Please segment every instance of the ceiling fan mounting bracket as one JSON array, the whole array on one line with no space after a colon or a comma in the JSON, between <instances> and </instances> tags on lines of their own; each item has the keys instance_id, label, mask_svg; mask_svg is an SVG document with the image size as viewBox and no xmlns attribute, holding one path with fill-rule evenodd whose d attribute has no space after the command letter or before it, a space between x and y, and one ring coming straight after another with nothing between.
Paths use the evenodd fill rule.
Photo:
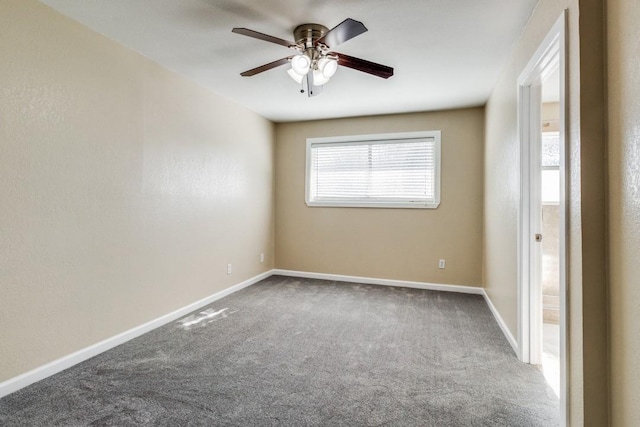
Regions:
<instances>
[{"instance_id":1,"label":"ceiling fan mounting bracket","mask_svg":"<svg viewBox=\"0 0 640 427\"><path fill-rule=\"evenodd\" d=\"M305 48L309 48L314 47L316 41L323 37L329 30L328 28L322 25L318 24L310 23L300 25L295 28L293 33L295 40L296 44L301 45Z\"/></svg>"}]
</instances>

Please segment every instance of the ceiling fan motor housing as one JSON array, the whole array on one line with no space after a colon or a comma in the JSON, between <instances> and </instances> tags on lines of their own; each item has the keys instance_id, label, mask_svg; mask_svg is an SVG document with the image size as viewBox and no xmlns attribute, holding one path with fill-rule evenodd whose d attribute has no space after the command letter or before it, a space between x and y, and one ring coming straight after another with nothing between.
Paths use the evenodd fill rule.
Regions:
<instances>
[{"instance_id":1,"label":"ceiling fan motor housing","mask_svg":"<svg viewBox=\"0 0 640 427\"><path fill-rule=\"evenodd\" d=\"M315 46L315 42L321 38L329 31L327 27L319 24L308 23L300 25L295 28L293 33L296 44L303 46L306 49L311 48Z\"/></svg>"}]
</instances>

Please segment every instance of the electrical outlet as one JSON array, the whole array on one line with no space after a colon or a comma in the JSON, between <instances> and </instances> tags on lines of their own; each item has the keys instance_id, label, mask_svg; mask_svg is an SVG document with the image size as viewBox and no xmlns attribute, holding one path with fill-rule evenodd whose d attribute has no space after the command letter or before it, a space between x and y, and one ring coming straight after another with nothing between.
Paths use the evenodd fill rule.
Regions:
<instances>
[{"instance_id":1,"label":"electrical outlet","mask_svg":"<svg viewBox=\"0 0 640 427\"><path fill-rule=\"evenodd\" d=\"M263 263L265 259L264 254L265 253L261 253L260 256L260 262Z\"/></svg>"},{"instance_id":2,"label":"electrical outlet","mask_svg":"<svg viewBox=\"0 0 640 427\"><path fill-rule=\"evenodd\" d=\"M441 269L445 269L445 259L440 259L439 261L438 268Z\"/></svg>"},{"instance_id":3,"label":"electrical outlet","mask_svg":"<svg viewBox=\"0 0 640 427\"><path fill-rule=\"evenodd\" d=\"M227 273L228 275L232 273L232 264L227 264Z\"/></svg>"}]
</instances>

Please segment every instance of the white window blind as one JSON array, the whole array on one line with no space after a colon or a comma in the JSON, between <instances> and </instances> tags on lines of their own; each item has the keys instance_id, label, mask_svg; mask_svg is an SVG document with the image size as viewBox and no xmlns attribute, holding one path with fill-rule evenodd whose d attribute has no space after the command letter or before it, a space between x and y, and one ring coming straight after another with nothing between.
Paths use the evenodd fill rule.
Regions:
<instances>
[{"instance_id":1,"label":"white window blind","mask_svg":"<svg viewBox=\"0 0 640 427\"><path fill-rule=\"evenodd\" d=\"M440 131L405 134L380 135L319 139L307 140L307 205L314 206L401 207L437 207L439 200Z\"/></svg>"}]
</instances>

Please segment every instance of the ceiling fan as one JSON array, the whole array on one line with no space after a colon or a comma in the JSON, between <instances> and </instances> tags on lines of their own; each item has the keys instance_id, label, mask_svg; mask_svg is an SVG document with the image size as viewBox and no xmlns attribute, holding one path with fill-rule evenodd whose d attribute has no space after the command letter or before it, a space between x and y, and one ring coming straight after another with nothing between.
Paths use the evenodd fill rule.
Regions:
<instances>
[{"instance_id":1,"label":"ceiling fan","mask_svg":"<svg viewBox=\"0 0 640 427\"><path fill-rule=\"evenodd\" d=\"M298 51L298 54L286 57L243 72L241 75L247 77L290 63L292 67L286 72L298 83L302 85L301 93L306 91L309 97L317 95L321 92L323 86L336 72L339 65L354 69L386 79L393 75L394 70L390 67L332 51L335 47L369 30L361 22L348 18L330 30L324 25L309 23L297 26L293 32L295 43L245 28L233 28L232 32L284 46Z\"/></svg>"}]
</instances>

